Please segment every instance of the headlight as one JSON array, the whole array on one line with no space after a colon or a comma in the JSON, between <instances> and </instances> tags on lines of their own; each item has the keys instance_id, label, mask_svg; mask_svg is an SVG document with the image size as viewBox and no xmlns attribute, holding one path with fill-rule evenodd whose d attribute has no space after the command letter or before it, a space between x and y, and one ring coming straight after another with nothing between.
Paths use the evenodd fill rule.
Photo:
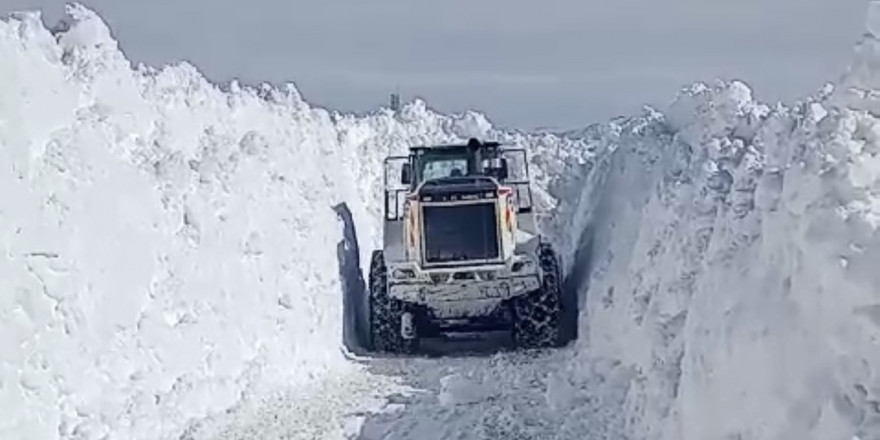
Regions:
<instances>
[{"instance_id":1,"label":"headlight","mask_svg":"<svg viewBox=\"0 0 880 440\"><path fill-rule=\"evenodd\" d=\"M530 260L525 259L514 262L511 268L512 272L519 272L525 270L531 270L534 263Z\"/></svg>"},{"instance_id":2,"label":"headlight","mask_svg":"<svg viewBox=\"0 0 880 440\"><path fill-rule=\"evenodd\" d=\"M451 274L447 273L431 273L430 277L433 283L438 284L447 282Z\"/></svg>"},{"instance_id":3,"label":"headlight","mask_svg":"<svg viewBox=\"0 0 880 440\"><path fill-rule=\"evenodd\" d=\"M400 268L392 270L392 278L399 279L406 279L415 277L415 272L411 269L401 269Z\"/></svg>"},{"instance_id":4,"label":"headlight","mask_svg":"<svg viewBox=\"0 0 880 440\"><path fill-rule=\"evenodd\" d=\"M480 278L485 281L492 281L496 279L496 273L493 271L483 271L478 274L480 274Z\"/></svg>"}]
</instances>

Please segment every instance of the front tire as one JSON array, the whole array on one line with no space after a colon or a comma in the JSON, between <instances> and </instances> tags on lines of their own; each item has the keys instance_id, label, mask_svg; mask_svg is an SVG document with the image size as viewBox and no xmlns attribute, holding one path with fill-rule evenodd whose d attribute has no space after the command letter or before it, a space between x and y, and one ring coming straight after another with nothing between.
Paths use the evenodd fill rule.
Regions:
<instances>
[{"instance_id":1,"label":"front tire","mask_svg":"<svg viewBox=\"0 0 880 440\"><path fill-rule=\"evenodd\" d=\"M555 252L549 244L540 244L538 250L537 255L543 274L543 278L541 286L538 290L514 299L512 304L514 317L513 324L513 340L517 347L524 348L535 348L556 347L562 344L561 328L563 307L562 300L562 279L558 259Z\"/></svg>"},{"instance_id":2,"label":"front tire","mask_svg":"<svg viewBox=\"0 0 880 440\"><path fill-rule=\"evenodd\" d=\"M369 278L370 331L373 349L379 352L394 353L412 352L416 341L404 339L401 333L401 324L402 316L405 310L405 302L393 298L388 294L387 279L387 269L385 263L383 251L377 250L372 253Z\"/></svg>"}]
</instances>

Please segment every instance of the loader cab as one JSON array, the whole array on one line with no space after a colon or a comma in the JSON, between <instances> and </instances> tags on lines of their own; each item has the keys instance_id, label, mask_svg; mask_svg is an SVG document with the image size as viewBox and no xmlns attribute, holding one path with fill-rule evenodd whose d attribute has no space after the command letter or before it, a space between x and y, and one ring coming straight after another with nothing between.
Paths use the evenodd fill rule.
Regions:
<instances>
[{"instance_id":1,"label":"loader cab","mask_svg":"<svg viewBox=\"0 0 880 440\"><path fill-rule=\"evenodd\" d=\"M507 158L501 156L500 146L497 142L482 143L475 139L471 139L466 145L456 145L425 147L414 147L410 149L409 160L402 164L400 179L401 184L408 186L410 190L414 190L422 182L430 180L443 180L479 176L493 177L500 183L505 183L509 176Z\"/></svg>"},{"instance_id":2,"label":"loader cab","mask_svg":"<svg viewBox=\"0 0 880 440\"><path fill-rule=\"evenodd\" d=\"M384 180L385 205L384 214L386 221L403 221L407 197L411 197L422 184L428 182L431 186L449 188L479 181L485 182L491 178L506 191L511 192L516 214L527 214L532 212L532 196L526 152L524 148L502 146L499 142L482 142L471 138L467 143L410 147L407 155L391 156L386 158Z\"/></svg>"}]
</instances>

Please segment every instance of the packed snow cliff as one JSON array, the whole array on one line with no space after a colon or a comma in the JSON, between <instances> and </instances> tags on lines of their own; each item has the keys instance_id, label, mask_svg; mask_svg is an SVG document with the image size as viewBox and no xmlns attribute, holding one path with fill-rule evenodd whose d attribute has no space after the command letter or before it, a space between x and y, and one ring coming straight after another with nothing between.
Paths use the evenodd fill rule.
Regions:
<instances>
[{"instance_id":1,"label":"packed snow cliff","mask_svg":"<svg viewBox=\"0 0 880 440\"><path fill-rule=\"evenodd\" d=\"M50 33L35 14L20 14L0 20L0 189L0 246L4 252L0 262L0 439L101 438L152 439L174 437L205 417L275 392L297 396L303 414L289 414L300 438L339 438L343 411L354 411L372 395L395 390L344 359L339 350L341 334L341 295L335 244L343 237L333 206L344 202L353 213L361 240L362 262L379 243L382 159L390 152L402 152L412 143L449 142L494 133L481 115L442 116L427 109L423 102L410 103L399 115L384 110L361 118L309 107L292 87L245 88L233 83L226 91L207 82L192 65L132 68L100 17L80 6L70 6L67 19ZM512 135L511 140L545 146L549 156L562 139ZM329 388L348 400L339 408L321 408ZM537 168L537 177L545 183L553 177Z\"/></svg>"},{"instance_id":2,"label":"packed snow cliff","mask_svg":"<svg viewBox=\"0 0 880 440\"><path fill-rule=\"evenodd\" d=\"M300 411L287 415L299 438L342 438L345 413L365 409L397 388L392 378L375 376L340 356L341 300L335 247L342 234L332 207L343 202L352 210L361 242L361 261L379 244L382 158L411 144L459 140L473 136L529 146L546 228L561 247L567 268L582 284L581 337L547 392L560 417L559 432L577 439L597 430L579 402L597 394L596 361L627 380L622 439L771 439L880 438L880 279L878 119L873 84L878 84L877 40L870 34L860 46L852 70L838 83L792 107L761 105L742 82L696 85L683 91L671 107L561 135L501 132L479 114L441 115L414 101L397 114L385 110L359 117L325 111L306 104L293 88L230 86L224 90L207 82L192 66L131 67L99 16L73 5L64 24L50 32L33 13L0 20L0 287L0 438L178 438L200 422L237 406L281 393L296 397Z\"/></svg>"},{"instance_id":3,"label":"packed snow cliff","mask_svg":"<svg viewBox=\"0 0 880 440\"><path fill-rule=\"evenodd\" d=\"M755 101L747 87L739 82L695 86L684 91L668 109L612 125L613 130L588 134L599 158L585 176L602 186L579 204L581 223L591 235L587 304L582 313L581 357L608 357L633 375L624 410L628 419L626 431L639 439L880 439L880 235L876 229L880 220L880 127L875 86L880 76L877 35L869 33L858 47L855 62L840 81L792 107L771 107ZM585 425L581 415L573 411L568 423ZM577 361L571 366L571 378L579 377Z\"/></svg>"}]
</instances>

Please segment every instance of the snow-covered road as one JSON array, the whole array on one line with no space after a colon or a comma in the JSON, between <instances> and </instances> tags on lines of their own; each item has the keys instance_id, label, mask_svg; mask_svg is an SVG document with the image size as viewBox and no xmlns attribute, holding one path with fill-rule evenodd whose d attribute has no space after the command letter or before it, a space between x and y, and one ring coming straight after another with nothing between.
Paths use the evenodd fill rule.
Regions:
<instances>
[{"instance_id":1,"label":"snow-covered road","mask_svg":"<svg viewBox=\"0 0 880 440\"><path fill-rule=\"evenodd\" d=\"M621 410L629 379L622 370L598 362L583 364L579 367L591 370L591 374L578 382L572 381L571 367L574 356L574 348L548 353L511 353L488 356L458 357L439 359L381 360L373 363L370 370L377 374L400 376L406 384L420 391L395 398L387 412L367 416L356 439L367 440L415 438L430 440L451 439L576 439L626 438Z\"/></svg>"},{"instance_id":2,"label":"snow-covered road","mask_svg":"<svg viewBox=\"0 0 880 440\"><path fill-rule=\"evenodd\" d=\"M686 87L670 106L567 133L517 133L498 130L481 114L441 115L416 100L395 114L385 109L357 117L313 108L291 87L219 87L206 81L193 66L132 67L97 14L73 5L65 24L50 32L34 14L0 19L0 369L0 439L172 439L176 440L472 438L757 439L880 439L880 232L880 120L873 112L880 107L880 39L869 33L859 45L851 68L841 80L792 106L761 104L743 82L722 82ZM345 206L357 231L361 269L380 240L382 158L415 143L460 141L472 136L529 147L543 225L558 244L581 300L580 339L563 350L351 361L339 349L343 332L342 293L359 263L340 269L340 206ZM877 29L877 9L872 6L868 29Z\"/></svg>"}]
</instances>

